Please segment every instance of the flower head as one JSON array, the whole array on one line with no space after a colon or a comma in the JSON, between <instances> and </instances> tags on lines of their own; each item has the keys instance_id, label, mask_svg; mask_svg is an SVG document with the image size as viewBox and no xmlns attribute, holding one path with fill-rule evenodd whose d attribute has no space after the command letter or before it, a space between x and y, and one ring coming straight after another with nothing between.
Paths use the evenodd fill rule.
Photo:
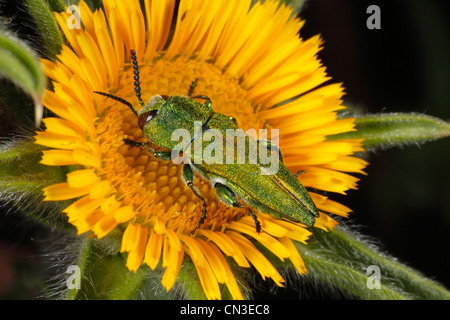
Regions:
<instances>
[{"instance_id":1,"label":"flower head","mask_svg":"<svg viewBox=\"0 0 450 320\"><path fill-rule=\"evenodd\" d=\"M342 106L343 87L339 84L322 85L329 79L316 56L322 42L318 36L305 41L296 35L304 22L291 17L291 10L275 1L258 2L249 10L252 1L180 1L177 11L173 0L145 2L142 9L138 0L124 1L108 0L103 2L104 10L91 11L84 1L79 2L82 29L70 29L67 25L68 13L55 14L70 46L64 46L56 62L42 60L46 75L53 81L53 90L46 90L43 104L58 116L43 119L47 130L36 133L36 143L51 148L43 151L42 164L56 166L74 165L77 169L67 174L67 182L50 186L44 189L45 200L52 201L75 199L64 211L80 234L91 233L100 238L107 236L115 228L123 230L121 252L128 252L127 267L134 272L144 263L154 270L160 263L165 270L161 283L169 291L174 284L183 260L187 256L193 261L206 296L210 299L221 299L220 283L226 285L232 297L238 300L243 297L229 263L246 268L252 266L265 278L270 278L281 287L284 279L254 243L260 243L281 260L290 260L301 275L306 269L293 241L306 242L310 234L303 224L277 219L260 211L257 215L263 231L258 234L254 222L245 209L227 206L220 201L207 180L196 176L195 185L207 201L207 217L197 229L203 204L181 178L181 166L157 159L145 149L124 144L124 138L146 143L146 136L138 126L136 116L127 106L115 100L96 95L94 91L106 92L130 101L138 110L139 104L135 95L130 50L135 50L139 63L141 93L144 101L154 95L187 95L193 79L198 79L195 91L211 97L214 111L235 117L242 129L277 128L285 163L292 172L305 171L298 178L304 186L324 191L342 193L356 186L357 179L347 173L360 173L367 163L350 155L362 149L360 140L325 141L328 135L354 130L353 119L338 119L336 113ZM309 192L320 213L314 226L325 229L334 227L337 223L329 214L347 216L350 209L317 193Z\"/></svg>"}]
</instances>

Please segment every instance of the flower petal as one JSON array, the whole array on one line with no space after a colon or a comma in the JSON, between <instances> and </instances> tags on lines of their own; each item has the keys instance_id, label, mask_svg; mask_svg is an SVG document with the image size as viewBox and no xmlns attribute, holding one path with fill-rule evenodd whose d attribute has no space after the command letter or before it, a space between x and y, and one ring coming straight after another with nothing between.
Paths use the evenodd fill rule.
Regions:
<instances>
[{"instance_id":1,"label":"flower petal","mask_svg":"<svg viewBox=\"0 0 450 320\"><path fill-rule=\"evenodd\" d=\"M206 296L209 299L220 299L221 295L217 279L208 261L205 257L205 253L202 249L197 240L190 237L181 235L181 238L187 249L197 270L198 275Z\"/></svg>"},{"instance_id":2,"label":"flower petal","mask_svg":"<svg viewBox=\"0 0 450 320\"><path fill-rule=\"evenodd\" d=\"M264 280L266 276L267 277L272 278L279 287L283 287L284 280L282 277L265 256L247 239L240 234L233 231L228 231L227 234L236 244L243 249L244 254L246 257L258 271L261 275Z\"/></svg>"},{"instance_id":3,"label":"flower petal","mask_svg":"<svg viewBox=\"0 0 450 320\"><path fill-rule=\"evenodd\" d=\"M163 236L155 232L151 229L150 232L150 236L147 245L145 253L144 263L145 263L153 270L155 269L158 264L160 260L161 256L163 241Z\"/></svg>"}]
</instances>

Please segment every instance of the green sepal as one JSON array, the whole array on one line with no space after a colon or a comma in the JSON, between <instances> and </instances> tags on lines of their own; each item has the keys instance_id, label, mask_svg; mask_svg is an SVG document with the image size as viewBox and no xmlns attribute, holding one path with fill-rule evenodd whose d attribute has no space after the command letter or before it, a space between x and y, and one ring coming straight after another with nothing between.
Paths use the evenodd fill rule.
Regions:
<instances>
[{"instance_id":1,"label":"green sepal","mask_svg":"<svg viewBox=\"0 0 450 320\"><path fill-rule=\"evenodd\" d=\"M122 231L116 229L103 239L84 237L79 237L78 259L71 264L79 267L79 287L75 286L76 280L67 275L68 281L73 285L67 288L64 298L68 300L133 300L137 299L154 300L180 299L197 300L205 300L206 298L193 262L185 256L176 282L169 292L162 286L161 281L165 270L159 266L153 271L143 263L136 272L129 271L126 266L127 253L120 253L120 242ZM221 286L222 299L227 300L232 298L225 285Z\"/></svg>"},{"instance_id":2,"label":"green sepal","mask_svg":"<svg viewBox=\"0 0 450 320\"><path fill-rule=\"evenodd\" d=\"M387 114L374 114L362 116L357 115L355 119L356 131L347 132L327 137L327 140L360 139L364 139L363 144L366 150L380 149L386 149L392 147L423 143L424 142L450 136L450 123L431 116L420 114L389 113Z\"/></svg>"},{"instance_id":3,"label":"green sepal","mask_svg":"<svg viewBox=\"0 0 450 320\"><path fill-rule=\"evenodd\" d=\"M65 11L65 5L64 1L60 0L46 0L48 6L50 10L54 11L59 13Z\"/></svg>"},{"instance_id":4,"label":"green sepal","mask_svg":"<svg viewBox=\"0 0 450 320\"><path fill-rule=\"evenodd\" d=\"M185 256L179 272L177 280L175 285L180 288L183 293L185 299L192 300L205 300L207 299L200 281L199 278L198 273L192 260L187 256ZM226 285L222 284L219 284L221 295L221 300L231 300L233 299ZM240 283L241 285L241 290L244 290L244 296L247 289L244 283ZM235 267L232 263L232 261L228 261L232 264L229 266L233 269ZM238 278L238 275L234 272L236 277Z\"/></svg>"},{"instance_id":5,"label":"green sepal","mask_svg":"<svg viewBox=\"0 0 450 320\"><path fill-rule=\"evenodd\" d=\"M40 165L42 147L35 144L31 141L11 141L3 142L0 148L0 198L20 212L40 223L54 229L73 232L76 229L68 223L65 215L60 211L71 203L67 201L51 202L43 201L42 189L50 185L58 183L65 182L66 170L61 167Z\"/></svg>"},{"instance_id":6,"label":"green sepal","mask_svg":"<svg viewBox=\"0 0 450 320\"><path fill-rule=\"evenodd\" d=\"M38 29L43 41L44 49L46 56L51 59L55 59L60 52L62 47L63 38L52 11L44 0L26 0L28 6L28 10L34 21ZM60 5L56 8L59 10ZM53 5L57 5L54 2Z\"/></svg>"},{"instance_id":7,"label":"green sepal","mask_svg":"<svg viewBox=\"0 0 450 320\"><path fill-rule=\"evenodd\" d=\"M73 262L72 266L78 266L79 274L79 278L75 280L75 273L68 272L66 279L68 283L66 287L65 299L70 300L127 300L144 299L153 300L172 299L174 291L167 292L161 285L162 270L158 268L154 271L143 264L136 272L129 271L126 266L126 254L119 252L120 244L120 234L113 232L105 238L99 239L80 237L77 260Z\"/></svg>"},{"instance_id":8,"label":"green sepal","mask_svg":"<svg viewBox=\"0 0 450 320\"><path fill-rule=\"evenodd\" d=\"M283 4L289 5L293 10L293 13L299 13L305 4L306 2L306 0L281 0L280 3Z\"/></svg>"},{"instance_id":9,"label":"green sepal","mask_svg":"<svg viewBox=\"0 0 450 320\"><path fill-rule=\"evenodd\" d=\"M446 300L450 299L450 292L438 283L427 278L417 271L401 263L396 259L380 251L373 241L340 224L337 228L328 232L318 229L313 229L313 235L307 244L295 243L309 272L299 278L304 283L313 283L321 290L325 287L332 291L344 292L354 298L370 300L401 300L412 299L423 300L428 299L432 300L439 299ZM371 271L370 266L380 269L378 286L374 285L375 273Z\"/></svg>"},{"instance_id":10,"label":"green sepal","mask_svg":"<svg viewBox=\"0 0 450 320\"><path fill-rule=\"evenodd\" d=\"M40 186L45 187L51 184L59 183L65 181L65 171L62 167L54 166L48 166L38 163L41 159L43 147L36 144L31 140L19 141L12 140L8 141L4 141L0 147L0 177L4 183L1 187L4 187L8 184L13 184L19 181L28 181Z\"/></svg>"},{"instance_id":11,"label":"green sepal","mask_svg":"<svg viewBox=\"0 0 450 320\"><path fill-rule=\"evenodd\" d=\"M40 120L38 115L43 109L41 102L42 95L46 85L46 79L43 73L42 68L35 53L23 42L6 30L0 29L0 75L15 85L32 98L35 106L35 110L39 111L36 115L36 122ZM20 113L20 110L12 110L15 114Z\"/></svg>"},{"instance_id":12,"label":"green sepal","mask_svg":"<svg viewBox=\"0 0 450 320\"><path fill-rule=\"evenodd\" d=\"M301 10L306 2L306 0L280 0L280 5L285 5L290 6L293 10L293 15L296 14L298 14ZM267 0L252 0L251 6L258 2L264 3Z\"/></svg>"}]
</instances>

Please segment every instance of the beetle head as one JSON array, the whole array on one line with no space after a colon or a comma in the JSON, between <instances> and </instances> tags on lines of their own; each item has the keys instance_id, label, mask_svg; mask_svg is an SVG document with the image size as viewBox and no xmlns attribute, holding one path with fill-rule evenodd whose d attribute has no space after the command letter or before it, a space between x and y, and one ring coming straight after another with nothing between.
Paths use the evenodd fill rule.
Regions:
<instances>
[{"instance_id":1,"label":"beetle head","mask_svg":"<svg viewBox=\"0 0 450 320\"><path fill-rule=\"evenodd\" d=\"M147 125L151 122L158 112L166 102L169 97L164 95L154 95L144 107L139 111L138 118L138 125L142 131L145 127Z\"/></svg>"}]
</instances>

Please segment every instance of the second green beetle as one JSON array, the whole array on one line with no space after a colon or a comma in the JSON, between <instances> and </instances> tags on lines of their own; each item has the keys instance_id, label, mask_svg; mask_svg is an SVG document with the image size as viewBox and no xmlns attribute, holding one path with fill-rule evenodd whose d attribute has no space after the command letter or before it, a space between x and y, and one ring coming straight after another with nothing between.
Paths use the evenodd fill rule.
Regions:
<instances>
[{"instance_id":1,"label":"second green beetle","mask_svg":"<svg viewBox=\"0 0 450 320\"><path fill-rule=\"evenodd\" d=\"M298 181L297 177L283 164L280 153L275 145L265 140L255 140L241 131L234 118L213 111L211 100L205 96L191 96L194 90L196 82L191 85L188 96L174 96L154 95L145 106L141 98L139 75L136 53L133 49L131 53L134 66L135 91L141 105L139 112L128 101L110 94L101 92L95 92L126 104L136 114L138 125L143 131L149 142L138 142L128 139L124 139L125 143L132 146L146 148L157 158L168 161L173 160L175 155L183 154L185 159L182 172L183 178L186 184L203 203L202 214L198 222L198 228L205 219L207 214L205 199L193 185L194 176L193 169L211 182L219 199L227 205L234 207L245 207L238 199L245 203L248 211L254 219L257 232L261 232L261 225L252 209L267 213L277 218L303 223L308 226L312 226L319 214L315 205L305 187ZM252 150L248 147L239 148L235 140L223 139L220 143L223 147L213 159L204 156L203 152L208 145L202 138L203 134L215 132L214 139L221 137L226 137L230 130L237 132L237 140L240 136L247 142L246 146L258 145L258 153L276 150L279 157L276 172L268 172L267 165L256 159L250 159ZM174 138L174 133L178 130L186 133L191 138L180 141ZM151 147L150 142L154 144L169 151L156 151ZM200 146L200 152L190 152L192 146ZM230 148L237 151L230 157L227 152ZM218 156L231 161L214 161ZM201 99L205 100L204 104L192 99ZM246 160L240 162L238 158Z\"/></svg>"}]
</instances>

